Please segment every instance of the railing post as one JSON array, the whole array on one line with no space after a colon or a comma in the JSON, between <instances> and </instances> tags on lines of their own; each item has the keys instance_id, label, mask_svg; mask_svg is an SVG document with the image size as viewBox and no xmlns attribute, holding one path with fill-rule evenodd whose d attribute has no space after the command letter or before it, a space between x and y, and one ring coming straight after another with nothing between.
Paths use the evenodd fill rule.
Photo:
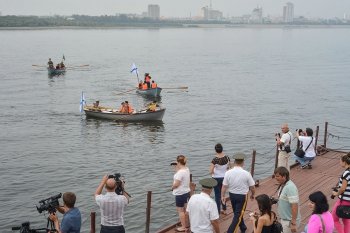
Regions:
<instances>
[{"instance_id":1,"label":"railing post","mask_svg":"<svg viewBox=\"0 0 350 233\"><path fill-rule=\"evenodd\" d=\"M327 148L327 141L328 127L328 122L325 122L325 126L324 139L324 147Z\"/></svg>"},{"instance_id":2,"label":"railing post","mask_svg":"<svg viewBox=\"0 0 350 233\"><path fill-rule=\"evenodd\" d=\"M90 224L91 222L90 227L90 233L95 233L96 231L95 219L96 217L96 212L91 212L90 215Z\"/></svg>"},{"instance_id":3,"label":"railing post","mask_svg":"<svg viewBox=\"0 0 350 233\"><path fill-rule=\"evenodd\" d=\"M278 148L278 144L275 145L277 145L276 148L275 161L275 170L277 168L278 164L278 156L279 152Z\"/></svg>"},{"instance_id":4,"label":"railing post","mask_svg":"<svg viewBox=\"0 0 350 233\"><path fill-rule=\"evenodd\" d=\"M151 203L152 191L148 191L147 196L147 201L146 216L146 226L145 233L149 233L150 227L150 223L151 207Z\"/></svg>"},{"instance_id":5,"label":"railing post","mask_svg":"<svg viewBox=\"0 0 350 233\"><path fill-rule=\"evenodd\" d=\"M250 172L252 177L254 177L255 163L256 154L256 150L254 148L252 155L251 168L251 172Z\"/></svg>"},{"instance_id":6,"label":"railing post","mask_svg":"<svg viewBox=\"0 0 350 233\"><path fill-rule=\"evenodd\" d=\"M319 126L317 126L316 129L315 144L315 145L314 149L316 154L317 156L317 146L318 142L319 130Z\"/></svg>"}]
</instances>

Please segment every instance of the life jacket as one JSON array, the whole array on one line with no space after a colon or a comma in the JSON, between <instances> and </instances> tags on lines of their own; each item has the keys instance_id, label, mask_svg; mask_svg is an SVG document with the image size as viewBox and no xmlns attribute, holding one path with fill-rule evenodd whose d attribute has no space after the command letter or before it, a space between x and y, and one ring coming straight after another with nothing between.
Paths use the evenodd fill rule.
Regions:
<instances>
[{"instance_id":1,"label":"life jacket","mask_svg":"<svg viewBox=\"0 0 350 233\"><path fill-rule=\"evenodd\" d=\"M157 84L155 82L151 84L151 88L157 88Z\"/></svg>"},{"instance_id":2,"label":"life jacket","mask_svg":"<svg viewBox=\"0 0 350 233\"><path fill-rule=\"evenodd\" d=\"M145 82L142 86L143 91L144 90L147 90L148 88L147 82L146 84Z\"/></svg>"},{"instance_id":3,"label":"life jacket","mask_svg":"<svg viewBox=\"0 0 350 233\"><path fill-rule=\"evenodd\" d=\"M142 89L143 84L141 83L139 83L138 86L139 89Z\"/></svg>"},{"instance_id":4,"label":"life jacket","mask_svg":"<svg viewBox=\"0 0 350 233\"><path fill-rule=\"evenodd\" d=\"M133 109L131 105L126 105L126 109L127 111L125 112L130 114L133 113Z\"/></svg>"}]
</instances>

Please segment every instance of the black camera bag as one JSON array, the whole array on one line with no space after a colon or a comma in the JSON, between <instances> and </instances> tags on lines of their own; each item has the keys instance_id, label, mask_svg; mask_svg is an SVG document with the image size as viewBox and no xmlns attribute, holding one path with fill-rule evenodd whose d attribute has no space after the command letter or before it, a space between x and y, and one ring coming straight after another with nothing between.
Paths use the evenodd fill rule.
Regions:
<instances>
[{"instance_id":1,"label":"black camera bag","mask_svg":"<svg viewBox=\"0 0 350 233\"><path fill-rule=\"evenodd\" d=\"M313 136L312 139L309 144L305 150L304 152L304 150L301 148L297 148L294 154L298 157L301 158L303 158L305 156L305 152L307 149L309 148L313 141Z\"/></svg>"}]
</instances>

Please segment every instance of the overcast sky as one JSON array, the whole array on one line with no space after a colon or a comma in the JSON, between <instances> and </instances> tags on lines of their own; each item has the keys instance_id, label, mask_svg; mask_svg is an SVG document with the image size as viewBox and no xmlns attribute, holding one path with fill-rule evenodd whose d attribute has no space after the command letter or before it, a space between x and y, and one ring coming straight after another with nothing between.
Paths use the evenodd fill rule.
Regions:
<instances>
[{"instance_id":1,"label":"overcast sky","mask_svg":"<svg viewBox=\"0 0 350 233\"><path fill-rule=\"evenodd\" d=\"M117 13L135 13L140 14L147 11L147 4L157 4L160 6L161 16L168 17L181 17L196 16L200 14L200 8L210 4L210 0L0 0L0 12L4 15L55 15L53 14L64 15L80 14L91 15L113 15ZM250 14L257 5L263 6L263 16L271 15L274 16L282 15L282 9L287 1L275 0L212 0L212 8L223 12L224 16L240 16L244 14ZM323 17L327 18L334 17L343 17L344 13L350 14L350 0L291 0L290 2L294 3L295 13L296 17L302 15L308 17Z\"/></svg>"}]
</instances>

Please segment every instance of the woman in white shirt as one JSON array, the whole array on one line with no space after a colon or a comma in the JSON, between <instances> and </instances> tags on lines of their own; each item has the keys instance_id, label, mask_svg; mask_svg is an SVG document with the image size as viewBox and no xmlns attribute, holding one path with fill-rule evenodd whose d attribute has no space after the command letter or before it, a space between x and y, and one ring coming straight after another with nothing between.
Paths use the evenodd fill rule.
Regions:
<instances>
[{"instance_id":1,"label":"woman in white shirt","mask_svg":"<svg viewBox=\"0 0 350 233\"><path fill-rule=\"evenodd\" d=\"M186 224L186 209L188 200L190 196L190 173L189 169L186 165L187 159L184 155L178 155L176 161L175 170L176 172L174 176L173 185L172 184L173 195L175 195L175 201L177 210L181 224L181 227L177 228L176 231L181 232L186 232L186 227L190 224Z\"/></svg>"}]
</instances>

